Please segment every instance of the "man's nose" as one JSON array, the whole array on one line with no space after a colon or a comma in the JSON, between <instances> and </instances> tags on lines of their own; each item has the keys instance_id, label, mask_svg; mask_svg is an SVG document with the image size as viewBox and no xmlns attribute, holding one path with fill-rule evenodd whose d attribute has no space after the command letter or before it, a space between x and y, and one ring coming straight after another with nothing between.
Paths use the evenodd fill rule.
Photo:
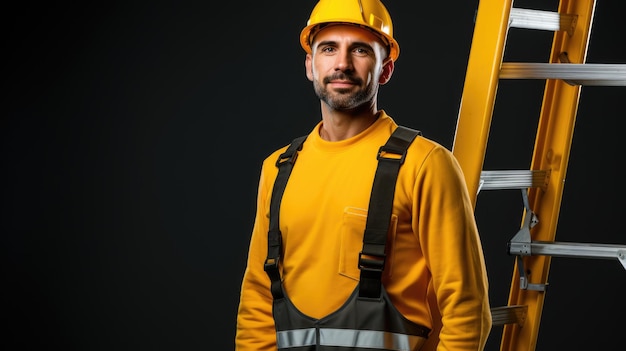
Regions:
<instances>
[{"instance_id":1,"label":"man's nose","mask_svg":"<svg viewBox=\"0 0 626 351\"><path fill-rule=\"evenodd\" d=\"M346 71L347 70L351 70L353 66L353 63L351 53L349 50L342 50L337 56L336 66L336 70Z\"/></svg>"}]
</instances>

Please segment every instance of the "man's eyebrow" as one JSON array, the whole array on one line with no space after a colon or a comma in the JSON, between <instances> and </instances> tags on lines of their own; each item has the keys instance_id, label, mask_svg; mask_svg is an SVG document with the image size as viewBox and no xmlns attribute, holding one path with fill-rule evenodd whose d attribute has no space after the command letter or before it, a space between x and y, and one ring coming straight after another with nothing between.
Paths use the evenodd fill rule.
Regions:
<instances>
[{"instance_id":1,"label":"man's eyebrow","mask_svg":"<svg viewBox=\"0 0 626 351\"><path fill-rule=\"evenodd\" d=\"M366 47L372 49L373 49L372 45L365 41L354 41L348 46L351 47ZM324 40L317 43L317 47L322 46L330 45L334 46L338 45L338 42L334 40Z\"/></svg>"},{"instance_id":2,"label":"man's eyebrow","mask_svg":"<svg viewBox=\"0 0 626 351\"><path fill-rule=\"evenodd\" d=\"M318 44L317 42L317 46L328 45L336 45L337 43L336 41L332 40L326 40L322 41L321 40Z\"/></svg>"}]
</instances>

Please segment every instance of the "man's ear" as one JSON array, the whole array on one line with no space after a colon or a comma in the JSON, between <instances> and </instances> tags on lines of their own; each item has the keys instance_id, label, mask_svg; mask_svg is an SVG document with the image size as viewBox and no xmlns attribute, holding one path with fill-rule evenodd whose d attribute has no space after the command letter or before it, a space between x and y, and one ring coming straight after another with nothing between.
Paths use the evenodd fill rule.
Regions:
<instances>
[{"instance_id":1,"label":"man's ear","mask_svg":"<svg viewBox=\"0 0 626 351\"><path fill-rule=\"evenodd\" d=\"M313 81L312 64L312 56L311 54L307 54L305 60L305 66L306 74L307 78L311 81Z\"/></svg>"},{"instance_id":2,"label":"man's ear","mask_svg":"<svg viewBox=\"0 0 626 351\"><path fill-rule=\"evenodd\" d=\"M382 85L386 84L391 78L392 75L394 70L394 61L390 58L389 57L383 62L383 66L381 75L379 79L379 83Z\"/></svg>"}]
</instances>

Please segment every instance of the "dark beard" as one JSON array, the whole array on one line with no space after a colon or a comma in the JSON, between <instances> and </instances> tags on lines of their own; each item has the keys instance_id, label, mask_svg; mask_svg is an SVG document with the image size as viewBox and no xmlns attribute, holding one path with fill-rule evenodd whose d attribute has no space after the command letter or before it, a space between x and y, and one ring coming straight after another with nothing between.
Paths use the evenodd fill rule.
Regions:
<instances>
[{"instance_id":1,"label":"dark beard","mask_svg":"<svg viewBox=\"0 0 626 351\"><path fill-rule=\"evenodd\" d=\"M350 93L348 89L342 90L337 90L335 95L333 95L324 87L334 79L347 79L359 85L362 82L357 78L349 77L340 71L338 74L323 79L323 84L320 84L316 81L314 81L314 90L319 99L324 102L333 109L338 110L354 110L371 101L375 95L373 93L375 90L373 85L367 86L365 90L360 90L355 93Z\"/></svg>"}]
</instances>

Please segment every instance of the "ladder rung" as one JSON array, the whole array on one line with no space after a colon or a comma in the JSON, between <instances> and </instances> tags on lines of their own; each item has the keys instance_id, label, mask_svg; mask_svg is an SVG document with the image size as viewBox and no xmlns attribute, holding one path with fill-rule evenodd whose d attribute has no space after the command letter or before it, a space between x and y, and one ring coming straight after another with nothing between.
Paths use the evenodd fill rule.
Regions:
<instances>
[{"instance_id":1,"label":"ladder rung","mask_svg":"<svg viewBox=\"0 0 626 351\"><path fill-rule=\"evenodd\" d=\"M517 28L553 31L566 31L571 34L575 26L577 17L576 15L562 14L556 12L537 10L516 8L512 8L510 13L509 22L509 26Z\"/></svg>"},{"instance_id":2,"label":"ladder rung","mask_svg":"<svg viewBox=\"0 0 626 351\"><path fill-rule=\"evenodd\" d=\"M626 64L596 64L588 63L584 64L566 63L510 63L503 63L500 72L499 78L504 79L560 79L570 81L575 84L584 85L615 86L626 86Z\"/></svg>"},{"instance_id":3,"label":"ladder rung","mask_svg":"<svg viewBox=\"0 0 626 351\"><path fill-rule=\"evenodd\" d=\"M525 320L527 313L528 307L525 305L513 305L511 306L507 306L497 307L491 308L492 320L492 325L497 326L515 323L522 326Z\"/></svg>"},{"instance_id":4,"label":"ladder rung","mask_svg":"<svg viewBox=\"0 0 626 351\"><path fill-rule=\"evenodd\" d=\"M502 170L498 171L481 171L479 190L492 190L515 189L521 189L533 187L544 187L546 184L548 179L549 171L541 170Z\"/></svg>"},{"instance_id":5,"label":"ladder rung","mask_svg":"<svg viewBox=\"0 0 626 351\"><path fill-rule=\"evenodd\" d=\"M626 270L626 245L582 243L549 242L533 241L529 243L525 242L512 242L509 243L509 253L513 255L542 255L558 257L590 258L613 259L617 259Z\"/></svg>"}]
</instances>

